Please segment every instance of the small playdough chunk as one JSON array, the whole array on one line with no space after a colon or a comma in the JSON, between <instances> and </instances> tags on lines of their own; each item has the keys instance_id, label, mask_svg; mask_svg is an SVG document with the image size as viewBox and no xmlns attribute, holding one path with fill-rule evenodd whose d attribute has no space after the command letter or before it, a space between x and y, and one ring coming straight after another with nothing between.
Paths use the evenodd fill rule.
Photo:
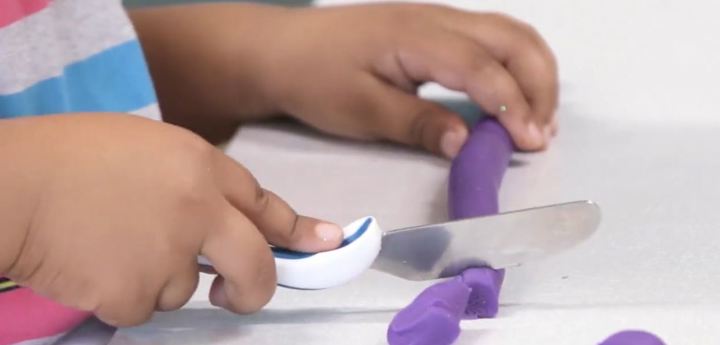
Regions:
<instances>
[{"instance_id":1,"label":"small playdough chunk","mask_svg":"<svg viewBox=\"0 0 720 345\"><path fill-rule=\"evenodd\" d=\"M498 296L504 276L503 272L487 268L473 268L464 271L462 275L433 285L426 289L407 307L399 312L392 321L387 334L388 342L392 345L448 345L454 343L460 332L460 319L473 319L494 317L498 310Z\"/></svg>"},{"instance_id":2,"label":"small playdough chunk","mask_svg":"<svg viewBox=\"0 0 720 345\"><path fill-rule=\"evenodd\" d=\"M465 313L467 304L471 294L470 288L464 282L460 276L455 278L436 284L425 290L407 307L400 311L393 319L388 330L387 339L390 345L442 345L453 344L460 332L459 322Z\"/></svg>"},{"instance_id":3,"label":"small playdough chunk","mask_svg":"<svg viewBox=\"0 0 720 345\"><path fill-rule=\"evenodd\" d=\"M663 341L655 335L645 331L635 330L628 330L619 332L611 336L601 343L599 345L665 345Z\"/></svg>"},{"instance_id":4,"label":"small playdough chunk","mask_svg":"<svg viewBox=\"0 0 720 345\"><path fill-rule=\"evenodd\" d=\"M463 318L468 319L491 318L497 315L499 307L499 295L504 277L504 270L495 270L488 268L472 268L466 270L462 273L461 278L465 285L469 287L471 291Z\"/></svg>"}]
</instances>

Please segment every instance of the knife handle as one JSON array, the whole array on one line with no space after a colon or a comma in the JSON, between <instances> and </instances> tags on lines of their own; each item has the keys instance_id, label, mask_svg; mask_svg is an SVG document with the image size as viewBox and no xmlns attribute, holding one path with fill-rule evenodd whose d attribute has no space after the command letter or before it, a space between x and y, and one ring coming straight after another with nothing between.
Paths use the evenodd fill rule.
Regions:
<instances>
[{"instance_id":1,"label":"knife handle","mask_svg":"<svg viewBox=\"0 0 720 345\"><path fill-rule=\"evenodd\" d=\"M374 217L364 217L353 222L343 228L344 239L339 247L333 250L319 253L308 253L298 252L276 247L271 248L275 260L278 285L289 288L308 290L323 289L338 286L346 283L358 276L370 267L379 253L381 247L382 231ZM203 256L198 256L198 264L212 266L209 260Z\"/></svg>"}]
</instances>

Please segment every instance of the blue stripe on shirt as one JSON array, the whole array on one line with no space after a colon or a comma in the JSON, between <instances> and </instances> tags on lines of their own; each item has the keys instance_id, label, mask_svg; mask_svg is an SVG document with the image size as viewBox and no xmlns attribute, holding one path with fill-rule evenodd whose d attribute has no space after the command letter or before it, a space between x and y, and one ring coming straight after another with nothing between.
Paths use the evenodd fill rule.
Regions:
<instances>
[{"instance_id":1,"label":"blue stripe on shirt","mask_svg":"<svg viewBox=\"0 0 720 345\"><path fill-rule=\"evenodd\" d=\"M41 81L20 92L0 96L0 118L6 118L69 112L113 111L126 112L145 107L157 101L142 50L138 41L134 39L103 51L86 59L67 66L62 75Z\"/></svg>"}]
</instances>

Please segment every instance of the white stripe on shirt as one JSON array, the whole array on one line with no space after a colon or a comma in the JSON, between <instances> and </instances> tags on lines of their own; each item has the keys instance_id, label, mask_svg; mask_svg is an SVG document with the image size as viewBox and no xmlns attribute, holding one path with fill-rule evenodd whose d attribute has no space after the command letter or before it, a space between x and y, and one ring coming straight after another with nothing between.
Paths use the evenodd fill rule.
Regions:
<instances>
[{"instance_id":1,"label":"white stripe on shirt","mask_svg":"<svg viewBox=\"0 0 720 345\"><path fill-rule=\"evenodd\" d=\"M156 120L161 120L161 113L159 107L157 103L154 103L150 105L130 112L129 113L143 117Z\"/></svg>"}]
</instances>

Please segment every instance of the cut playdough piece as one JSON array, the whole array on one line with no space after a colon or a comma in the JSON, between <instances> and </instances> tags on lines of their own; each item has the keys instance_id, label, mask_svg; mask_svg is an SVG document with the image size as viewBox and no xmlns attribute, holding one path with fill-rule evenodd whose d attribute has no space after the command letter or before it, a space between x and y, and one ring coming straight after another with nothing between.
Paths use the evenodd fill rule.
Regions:
<instances>
[{"instance_id":1,"label":"cut playdough piece","mask_svg":"<svg viewBox=\"0 0 720 345\"><path fill-rule=\"evenodd\" d=\"M387 336L389 343L393 345L435 345L452 344L458 336L460 332L459 324L462 319L474 319L494 316L498 310L497 296L503 277L503 272L484 268L472 268L464 271L460 276L433 285L425 290L407 307L402 310L395 316L390 325Z\"/></svg>"},{"instance_id":2,"label":"cut playdough piece","mask_svg":"<svg viewBox=\"0 0 720 345\"><path fill-rule=\"evenodd\" d=\"M467 303L463 317L465 319L493 318L497 315L499 307L499 298L498 298L504 277L504 270L495 270L487 268L472 268L464 271L461 276L463 283L471 289L470 296Z\"/></svg>"},{"instance_id":3,"label":"cut playdough piece","mask_svg":"<svg viewBox=\"0 0 720 345\"><path fill-rule=\"evenodd\" d=\"M431 345L448 345L455 341L460 331L459 323L461 319L493 318L498 312L498 299L505 271L488 268L471 268L463 272L461 276L434 285L425 290L408 306L397 314L390 324L387 337L390 345ZM479 121L472 131L465 145L453 162L450 174L448 197L449 215L453 219L490 215L498 212L498 190L513 151L512 141L504 128L494 119L486 118ZM459 305L459 301L464 301L464 305Z\"/></svg>"},{"instance_id":4,"label":"cut playdough piece","mask_svg":"<svg viewBox=\"0 0 720 345\"><path fill-rule=\"evenodd\" d=\"M635 330L628 330L619 332L611 336L601 343L600 345L664 345L663 341L655 335L645 331Z\"/></svg>"},{"instance_id":5,"label":"cut playdough piece","mask_svg":"<svg viewBox=\"0 0 720 345\"><path fill-rule=\"evenodd\" d=\"M388 342L393 345L433 345L450 344L454 342L460 333L459 323L465 311L468 300L471 294L470 289L459 276L452 279L436 284L423 291L411 304L396 314L389 327L387 335Z\"/></svg>"}]
</instances>

